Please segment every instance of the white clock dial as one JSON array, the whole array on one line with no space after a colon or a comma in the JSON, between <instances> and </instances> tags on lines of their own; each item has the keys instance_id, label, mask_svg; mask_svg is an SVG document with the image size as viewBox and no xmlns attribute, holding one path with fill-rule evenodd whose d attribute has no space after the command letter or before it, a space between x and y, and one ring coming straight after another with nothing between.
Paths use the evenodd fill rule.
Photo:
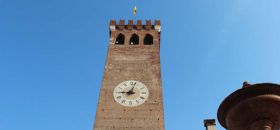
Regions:
<instances>
[{"instance_id":1,"label":"white clock dial","mask_svg":"<svg viewBox=\"0 0 280 130\"><path fill-rule=\"evenodd\" d=\"M138 81L134 80L127 80L129 81L125 81L117 85L114 90L113 94L115 101L124 106L133 107L143 104L148 98L149 94L148 88L142 83Z\"/></svg>"}]
</instances>

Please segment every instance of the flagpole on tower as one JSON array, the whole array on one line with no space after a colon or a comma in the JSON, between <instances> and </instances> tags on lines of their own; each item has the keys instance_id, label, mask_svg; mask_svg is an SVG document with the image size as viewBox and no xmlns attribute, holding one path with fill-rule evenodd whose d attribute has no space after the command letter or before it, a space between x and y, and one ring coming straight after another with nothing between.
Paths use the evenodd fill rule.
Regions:
<instances>
[{"instance_id":1,"label":"flagpole on tower","mask_svg":"<svg viewBox=\"0 0 280 130\"><path fill-rule=\"evenodd\" d=\"M133 15L136 16L137 11L136 0L134 2Z\"/></svg>"},{"instance_id":2,"label":"flagpole on tower","mask_svg":"<svg viewBox=\"0 0 280 130\"><path fill-rule=\"evenodd\" d=\"M133 12L134 16L136 16L137 8L135 4Z\"/></svg>"}]
</instances>

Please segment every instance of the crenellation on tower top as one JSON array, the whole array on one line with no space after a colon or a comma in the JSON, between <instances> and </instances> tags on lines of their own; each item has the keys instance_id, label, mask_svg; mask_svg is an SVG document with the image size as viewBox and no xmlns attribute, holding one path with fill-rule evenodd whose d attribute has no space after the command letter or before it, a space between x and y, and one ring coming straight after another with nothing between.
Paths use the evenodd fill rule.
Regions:
<instances>
[{"instance_id":1,"label":"crenellation on tower top","mask_svg":"<svg viewBox=\"0 0 280 130\"><path fill-rule=\"evenodd\" d=\"M139 46L146 45L159 45L160 37L161 26L160 25L160 20L153 20L155 21L147 20L144 21L140 20L135 21L130 19L131 20L124 21L126 20L118 20L120 21L112 20L110 22L110 45L116 45L120 48L120 45L135 45L133 46L141 45Z\"/></svg>"},{"instance_id":2,"label":"crenellation on tower top","mask_svg":"<svg viewBox=\"0 0 280 130\"><path fill-rule=\"evenodd\" d=\"M155 30L159 32L161 31L161 27L160 20L155 20L155 24L154 27L155 25Z\"/></svg>"},{"instance_id":3,"label":"crenellation on tower top","mask_svg":"<svg viewBox=\"0 0 280 130\"><path fill-rule=\"evenodd\" d=\"M125 20L120 20L118 25L118 29L122 30L123 29L125 28Z\"/></svg>"},{"instance_id":4,"label":"crenellation on tower top","mask_svg":"<svg viewBox=\"0 0 280 130\"><path fill-rule=\"evenodd\" d=\"M137 20L137 24L136 27L138 30L142 29L142 21L141 20Z\"/></svg>"},{"instance_id":5,"label":"crenellation on tower top","mask_svg":"<svg viewBox=\"0 0 280 130\"><path fill-rule=\"evenodd\" d=\"M153 24L160 26L160 20L155 20L155 23Z\"/></svg>"},{"instance_id":6,"label":"crenellation on tower top","mask_svg":"<svg viewBox=\"0 0 280 130\"><path fill-rule=\"evenodd\" d=\"M132 30L134 25L133 22L133 20L128 20L127 28L128 30Z\"/></svg>"},{"instance_id":7,"label":"crenellation on tower top","mask_svg":"<svg viewBox=\"0 0 280 130\"><path fill-rule=\"evenodd\" d=\"M111 31L115 31L116 27L116 21L115 20L111 20L110 23L109 27Z\"/></svg>"},{"instance_id":8,"label":"crenellation on tower top","mask_svg":"<svg viewBox=\"0 0 280 130\"><path fill-rule=\"evenodd\" d=\"M115 26L116 25L116 21L114 20L110 20L110 26Z\"/></svg>"},{"instance_id":9,"label":"crenellation on tower top","mask_svg":"<svg viewBox=\"0 0 280 130\"><path fill-rule=\"evenodd\" d=\"M125 24L125 20L120 20L118 25L124 26Z\"/></svg>"},{"instance_id":10,"label":"crenellation on tower top","mask_svg":"<svg viewBox=\"0 0 280 130\"><path fill-rule=\"evenodd\" d=\"M151 29L151 20L146 20L146 29L149 29L147 30Z\"/></svg>"},{"instance_id":11,"label":"crenellation on tower top","mask_svg":"<svg viewBox=\"0 0 280 130\"><path fill-rule=\"evenodd\" d=\"M130 30L134 30L132 29L138 30L145 29L143 30L148 30L153 29L157 31L158 32L160 32L161 27L160 22L160 20L155 20L152 24L152 21L150 20L145 20L145 24L142 24L142 20L137 20L135 23L134 20L129 20L128 19L127 24L125 20L119 20L117 23L116 20L111 20L110 23L110 31L121 30L125 29Z\"/></svg>"}]
</instances>

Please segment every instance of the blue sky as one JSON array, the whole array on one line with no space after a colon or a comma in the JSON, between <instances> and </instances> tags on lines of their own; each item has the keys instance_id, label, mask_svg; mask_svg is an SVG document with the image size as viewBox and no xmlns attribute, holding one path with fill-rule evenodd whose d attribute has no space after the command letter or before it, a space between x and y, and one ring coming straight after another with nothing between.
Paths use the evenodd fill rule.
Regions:
<instances>
[{"instance_id":1,"label":"blue sky","mask_svg":"<svg viewBox=\"0 0 280 130\"><path fill-rule=\"evenodd\" d=\"M7 130L87 130L91 130L93 125L99 91L103 73L109 39L108 26L110 19L143 19L160 19L162 24L161 47L161 58L164 99L165 125L166 130L174 130L189 129L204 130L203 122L204 118L216 118L217 108L224 98L232 92L241 87L243 81L247 80L252 83L267 82L280 83L279 75L280 71L280 0L274 0L181 0L174 1L160 0L80 0L50 0L46 1L30 0L0 0L0 130ZM137 4L138 10L137 16L134 17L132 11L134 4ZM218 130L223 130L218 124Z\"/></svg>"}]
</instances>

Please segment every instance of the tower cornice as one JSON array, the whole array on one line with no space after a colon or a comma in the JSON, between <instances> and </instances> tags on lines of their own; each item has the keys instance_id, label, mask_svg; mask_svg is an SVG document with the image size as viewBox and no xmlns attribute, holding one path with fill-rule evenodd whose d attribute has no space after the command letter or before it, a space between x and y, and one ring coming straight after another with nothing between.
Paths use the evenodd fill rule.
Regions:
<instances>
[{"instance_id":1,"label":"tower cornice","mask_svg":"<svg viewBox=\"0 0 280 130\"><path fill-rule=\"evenodd\" d=\"M127 22L124 20L119 20L118 22L115 20L110 20L110 23L109 28L111 33L111 31L120 30L154 30L158 32L160 32L161 28L161 25L160 20L154 20L153 22L150 20L145 20L145 22L142 22L142 20L132 21L134 20L128 20ZM146 24L143 24L144 23Z\"/></svg>"}]
</instances>

